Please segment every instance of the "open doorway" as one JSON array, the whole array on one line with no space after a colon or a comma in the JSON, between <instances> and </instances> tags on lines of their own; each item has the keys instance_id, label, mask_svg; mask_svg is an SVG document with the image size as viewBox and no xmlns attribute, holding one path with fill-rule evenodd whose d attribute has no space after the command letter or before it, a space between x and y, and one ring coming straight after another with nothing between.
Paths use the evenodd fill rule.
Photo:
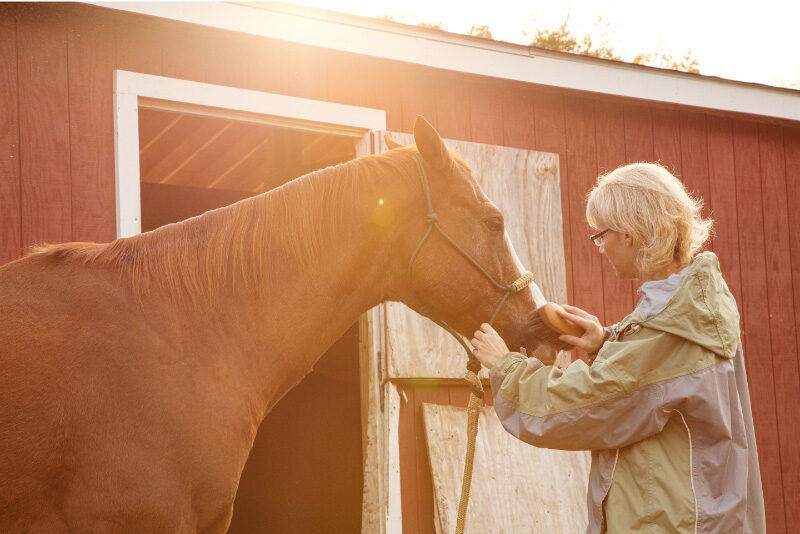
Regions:
<instances>
[{"instance_id":1,"label":"open doorway","mask_svg":"<svg viewBox=\"0 0 800 534\"><path fill-rule=\"evenodd\" d=\"M286 533L355 532L361 529L362 481L362 435L358 332L355 324L322 358L313 371L280 401L262 423L244 471L237 495L230 533ZM355 140L351 137L172 110L141 108L139 112L139 154L142 231L147 231L268 191L313 170L350 160L356 156Z\"/></svg>"}]
</instances>

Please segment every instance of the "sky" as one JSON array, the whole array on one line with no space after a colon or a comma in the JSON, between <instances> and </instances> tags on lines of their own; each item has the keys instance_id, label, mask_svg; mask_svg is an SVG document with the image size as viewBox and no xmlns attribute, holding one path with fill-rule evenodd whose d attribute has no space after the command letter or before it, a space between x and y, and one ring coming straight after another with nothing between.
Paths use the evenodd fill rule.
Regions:
<instances>
[{"instance_id":1,"label":"sky","mask_svg":"<svg viewBox=\"0 0 800 534\"><path fill-rule=\"evenodd\" d=\"M473 1L399 0L392 2L381 0L292 0L293 3L370 17L391 16L395 21L410 24L441 23L444 30L465 34L472 25L488 25L495 39L520 44L528 44L529 40L523 32L535 33L536 29L557 28L569 14L569 27L576 36L591 35L596 43L605 33L611 46L626 61L641 53L663 52L681 58L688 50L699 62L701 74L735 80L800 89L800 0L760 0L741 3L703 0L674 0L667 2L620 0L609 2L582 0L495 0Z\"/></svg>"}]
</instances>

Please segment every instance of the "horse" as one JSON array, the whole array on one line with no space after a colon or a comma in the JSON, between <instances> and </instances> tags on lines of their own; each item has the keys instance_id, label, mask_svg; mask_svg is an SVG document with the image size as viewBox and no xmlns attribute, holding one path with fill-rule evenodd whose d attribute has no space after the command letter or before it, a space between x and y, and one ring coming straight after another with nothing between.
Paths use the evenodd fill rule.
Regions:
<instances>
[{"instance_id":1,"label":"horse","mask_svg":"<svg viewBox=\"0 0 800 534\"><path fill-rule=\"evenodd\" d=\"M70 243L43 246L0 270L0 533L223 533L229 527L239 480L260 422L285 393L299 383L325 351L367 310L383 301L399 301L467 336L493 313L503 293L436 232L414 253L430 222L419 171L425 172L440 227L495 279L509 283L524 273L504 232L502 214L482 192L466 163L448 151L435 129L421 116L414 124L414 146L396 148L307 174L271 191L154 231L104 244ZM532 329L527 318L535 306L530 289L509 296L494 325L510 346L536 349L543 334Z\"/></svg>"}]
</instances>

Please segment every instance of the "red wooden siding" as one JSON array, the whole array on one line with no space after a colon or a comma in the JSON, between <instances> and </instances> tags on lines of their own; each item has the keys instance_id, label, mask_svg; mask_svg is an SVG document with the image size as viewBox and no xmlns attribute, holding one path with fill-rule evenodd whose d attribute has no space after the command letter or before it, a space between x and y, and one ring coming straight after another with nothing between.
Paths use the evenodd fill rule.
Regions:
<instances>
[{"instance_id":1,"label":"red wooden siding","mask_svg":"<svg viewBox=\"0 0 800 534\"><path fill-rule=\"evenodd\" d=\"M630 161L657 160L676 173L705 203L704 213L716 221L716 235L709 247L719 256L726 279L739 304L770 533L795 532L800 526L800 430L795 413L800 397L800 187L800 124L713 112L502 81L274 41L83 6L0 4L0 263L18 257L21 248L41 241L108 240L114 237L114 202L112 72L114 68L385 109L388 129L410 131L416 114L425 114L446 137L558 153L560 166L568 299L611 323L630 311L638 298L633 283L619 280L586 237L590 231L584 219L585 197L598 175ZM406 532L432 532L432 493L419 411L421 402L465 404L465 393L456 386L433 388L405 384L400 426L403 515Z\"/></svg>"},{"instance_id":2,"label":"red wooden siding","mask_svg":"<svg viewBox=\"0 0 800 534\"><path fill-rule=\"evenodd\" d=\"M0 7L0 50L0 119L0 265L18 257L21 251L21 236L19 144L18 102L17 73L17 48L16 25L13 4L2 3Z\"/></svg>"}]
</instances>

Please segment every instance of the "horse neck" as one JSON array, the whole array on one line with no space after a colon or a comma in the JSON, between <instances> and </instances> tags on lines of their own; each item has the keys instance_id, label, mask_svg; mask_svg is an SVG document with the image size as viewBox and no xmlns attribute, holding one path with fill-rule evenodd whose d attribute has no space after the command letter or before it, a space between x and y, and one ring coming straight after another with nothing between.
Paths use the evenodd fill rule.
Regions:
<instances>
[{"instance_id":1,"label":"horse neck","mask_svg":"<svg viewBox=\"0 0 800 534\"><path fill-rule=\"evenodd\" d=\"M188 334L195 337L193 353L231 358L230 366L252 380L254 400L265 411L304 376L327 349L368 309L384 299L392 270L388 266L391 253L391 243L376 236L364 219L363 196L380 179L381 167L357 168L358 161L308 175L270 192L203 216L171 231L184 233L182 240L192 245L192 253L184 258L190 271L181 282L185 313L184 339ZM202 237L198 240L186 238L186 234Z\"/></svg>"}]
</instances>

